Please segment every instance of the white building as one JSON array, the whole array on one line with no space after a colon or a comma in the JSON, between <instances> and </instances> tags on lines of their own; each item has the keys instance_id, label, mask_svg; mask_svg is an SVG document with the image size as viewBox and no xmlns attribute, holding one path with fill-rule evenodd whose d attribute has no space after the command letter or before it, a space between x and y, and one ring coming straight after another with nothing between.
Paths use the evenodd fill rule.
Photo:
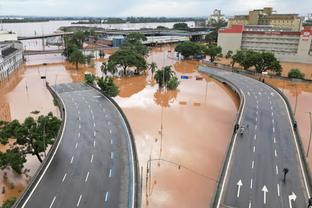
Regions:
<instances>
[{"instance_id":1,"label":"white building","mask_svg":"<svg viewBox=\"0 0 312 208\"><path fill-rule=\"evenodd\" d=\"M13 72L18 69L23 62L23 48L22 43L21 43L17 41L13 42L0 42L0 81L1 81L7 78Z\"/></svg>"},{"instance_id":2,"label":"white building","mask_svg":"<svg viewBox=\"0 0 312 208\"><path fill-rule=\"evenodd\" d=\"M221 21L227 21L226 17L222 14L221 10L215 9L212 15L209 16L207 21L206 22L207 25Z\"/></svg>"},{"instance_id":3,"label":"white building","mask_svg":"<svg viewBox=\"0 0 312 208\"><path fill-rule=\"evenodd\" d=\"M257 51L271 52L275 54L277 58L281 61L295 62L312 64L312 27L307 26L299 32L282 30L267 26L258 26L250 27L242 25L234 25L228 28L223 28L219 30L218 41L218 46L222 46L222 53L226 55L228 51L233 51L234 53L238 50L245 49L249 49Z\"/></svg>"}]
</instances>

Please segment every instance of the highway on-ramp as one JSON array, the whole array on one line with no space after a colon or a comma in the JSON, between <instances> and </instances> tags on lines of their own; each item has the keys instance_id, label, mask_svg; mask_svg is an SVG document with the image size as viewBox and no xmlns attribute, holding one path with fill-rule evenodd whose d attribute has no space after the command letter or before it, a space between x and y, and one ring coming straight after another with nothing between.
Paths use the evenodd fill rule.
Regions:
<instances>
[{"instance_id":1,"label":"highway on-ramp","mask_svg":"<svg viewBox=\"0 0 312 208\"><path fill-rule=\"evenodd\" d=\"M288 109L284 99L272 88L254 79L234 73L204 66L200 66L199 71L207 73L215 77L223 80L237 87L240 91L242 96L245 98L240 119L239 118L240 127L245 126L244 132L241 136L239 128L233 139L233 144L228 154L229 158L224 169L224 178L220 182L220 192L217 194L215 207L240 208L303 208L307 207L310 196L305 167L302 160ZM283 181L284 174L283 171L286 167L289 171L284 182Z\"/></svg>"},{"instance_id":2,"label":"highway on-ramp","mask_svg":"<svg viewBox=\"0 0 312 208\"><path fill-rule=\"evenodd\" d=\"M21 206L26 208L69 208L74 207L97 208L101 207L104 208L133 208L134 200L134 178L133 151L130 144L130 136L124 120L119 112L116 108L109 100L96 90L88 86L81 84L61 84L52 87L62 100L65 106L65 125L63 133L57 149L50 163L32 191Z\"/></svg>"}]
</instances>

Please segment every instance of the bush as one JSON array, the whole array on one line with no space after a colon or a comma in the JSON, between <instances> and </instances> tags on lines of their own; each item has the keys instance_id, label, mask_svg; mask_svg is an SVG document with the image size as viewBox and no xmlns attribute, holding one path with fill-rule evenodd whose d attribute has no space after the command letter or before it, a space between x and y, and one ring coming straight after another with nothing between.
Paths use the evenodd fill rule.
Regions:
<instances>
[{"instance_id":1,"label":"bush","mask_svg":"<svg viewBox=\"0 0 312 208\"><path fill-rule=\"evenodd\" d=\"M95 76L93 74L87 73L89 74L85 74L84 80L86 81L84 82L90 85L92 85L93 84L95 80Z\"/></svg>"},{"instance_id":2,"label":"bush","mask_svg":"<svg viewBox=\"0 0 312 208\"><path fill-rule=\"evenodd\" d=\"M179 79L175 76L173 77L169 80L167 84L167 88L170 90L174 90L177 89L177 88L180 83L178 80Z\"/></svg>"},{"instance_id":3,"label":"bush","mask_svg":"<svg viewBox=\"0 0 312 208\"><path fill-rule=\"evenodd\" d=\"M14 203L15 203L16 199L14 196L13 198L11 198L5 201L1 207L0 205L0 208L9 208L13 207Z\"/></svg>"},{"instance_id":4,"label":"bush","mask_svg":"<svg viewBox=\"0 0 312 208\"><path fill-rule=\"evenodd\" d=\"M103 78L98 79L97 83L98 85L105 94L111 97L114 97L118 95L119 91L118 87L117 87L113 81L114 80L110 77L104 77L106 78L101 77Z\"/></svg>"},{"instance_id":5,"label":"bush","mask_svg":"<svg viewBox=\"0 0 312 208\"><path fill-rule=\"evenodd\" d=\"M306 74L302 73L299 69L291 69L288 74L288 78L289 78L304 79L305 75Z\"/></svg>"}]
</instances>

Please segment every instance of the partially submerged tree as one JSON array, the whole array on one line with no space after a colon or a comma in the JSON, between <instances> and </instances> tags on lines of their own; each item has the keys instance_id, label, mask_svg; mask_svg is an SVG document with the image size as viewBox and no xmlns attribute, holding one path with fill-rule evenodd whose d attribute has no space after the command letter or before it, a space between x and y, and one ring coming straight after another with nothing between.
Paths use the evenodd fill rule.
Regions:
<instances>
[{"instance_id":1,"label":"partially submerged tree","mask_svg":"<svg viewBox=\"0 0 312 208\"><path fill-rule=\"evenodd\" d=\"M209 45L203 50L205 54L210 56L210 62L214 62L217 56L218 58L219 54L220 56L222 52L222 48L220 46L212 45L213 44Z\"/></svg>"},{"instance_id":2,"label":"partially submerged tree","mask_svg":"<svg viewBox=\"0 0 312 208\"><path fill-rule=\"evenodd\" d=\"M107 95L111 97L114 97L118 95L119 91L118 87L117 87L113 81L114 80L110 77L106 77L104 78L102 77L98 79L97 83L101 90Z\"/></svg>"},{"instance_id":3,"label":"partially submerged tree","mask_svg":"<svg viewBox=\"0 0 312 208\"><path fill-rule=\"evenodd\" d=\"M73 64L75 64L77 71L79 67L79 64L85 64L86 62L86 58L80 50L74 50L69 57L69 62Z\"/></svg>"},{"instance_id":4,"label":"partially submerged tree","mask_svg":"<svg viewBox=\"0 0 312 208\"><path fill-rule=\"evenodd\" d=\"M185 59L186 58L189 58L190 56L201 55L202 53L202 47L197 43L192 42L190 41L186 41L188 42L183 42L178 44L175 49L175 51L183 55Z\"/></svg>"},{"instance_id":5,"label":"partially submerged tree","mask_svg":"<svg viewBox=\"0 0 312 208\"><path fill-rule=\"evenodd\" d=\"M0 153L1 163L0 161L1 168L10 167L18 173L20 173L23 167L23 165L26 161L25 157L29 154L36 156L39 161L42 162L42 158L40 154L45 152L48 146L53 144L57 136L59 129L61 125L61 121L51 113L46 116L39 116L36 120L31 117L27 117L22 124L16 120L9 122L0 122L0 138L2 144L8 144L10 138L14 140L14 148L8 150L4 153Z\"/></svg>"},{"instance_id":6,"label":"partially submerged tree","mask_svg":"<svg viewBox=\"0 0 312 208\"><path fill-rule=\"evenodd\" d=\"M288 78L303 79L304 79L305 75L305 74L300 71L299 69L295 68L296 69L291 69L288 74Z\"/></svg>"}]
</instances>

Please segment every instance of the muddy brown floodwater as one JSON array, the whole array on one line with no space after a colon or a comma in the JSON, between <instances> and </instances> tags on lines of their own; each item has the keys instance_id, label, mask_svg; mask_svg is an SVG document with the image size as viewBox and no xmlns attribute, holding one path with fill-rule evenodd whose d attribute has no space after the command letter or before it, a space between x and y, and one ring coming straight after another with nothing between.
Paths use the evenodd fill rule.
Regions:
<instances>
[{"instance_id":1,"label":"muddy brown floodwater","mask_svg":"<svg viewBox=\"0 0 312 208\"><path fill-rule=\"evenodd\" d=\"M172 64L178 76L185 75L190 78L182 81L177 91L158 91L158 85L153 81L150 73L143 76L119 79L115 80L120 88L120 93L116 100L125 112L133 130L137 146L139 161L143 171L143 207L195 207L199 208L208 206L215 189L218 176L230 138L238 106L238 99L233 92L223 85L204 75L197 72L198 62L190 61L178 61L173 58L175 54L167 51L174 50L170 47L154 48L147 60L157 62L159 67ZM17 119L21 120L30 115L32 111L39 110L42 115L51 111L58 116L58 108L54 106L52 97L45 87L45 81L39 78L44 75L51 84L82 81L85 71L100 75L100 62L96 62L94 67L81 67L78 71L72 66L66 63L61 56L34 56L28 58L26 64L6 82L0 85L0 118L6 120ZM12 196L18 196L26 185L29 177L16 175L9 170L0 171L1 182L0 186L6 189L5 194L0 194L0 202ZM32 176L39 164L35 158L29 157L25 167L31 171L26 174ZM151 158L151 176L146 184L146 163ZM8 173L8 180L3 180L4 172ZM47 65L36 65L40 63L47 63ZM1 151L8 147L1 146Z\"/></svg>"},{"instance_id":2,"label":"muddy brown floodwater","mask_svg":"<svg viewBox=\"0 0 312 208\"><path fill-rule=\"evenodd\" d=\"M228 88L206 76L197 72L198 62L190 61L177 61L167 57L173 57L172 53L167 51L174 49L166 47L153 51L148 60L156 62L159 67L172 64L179 78L182 74L190 77L186 80L182 80L177 91L158 91L158 85L152 82L151 73L146 77L136 77L116 82L120 87L120 96L115 99L124 111L134 132L140 164L140 168L143 172L143 184L142 203L143 207L182 207L207 207L210 203L211 197L214 192L220 169L227 148L238 106L238 98ZM146 178L146 168L148 160L151 160L151 177ZM202 80L196 80L196 77L200 79L202 76Z\"/></svg>"}]
</instances>

